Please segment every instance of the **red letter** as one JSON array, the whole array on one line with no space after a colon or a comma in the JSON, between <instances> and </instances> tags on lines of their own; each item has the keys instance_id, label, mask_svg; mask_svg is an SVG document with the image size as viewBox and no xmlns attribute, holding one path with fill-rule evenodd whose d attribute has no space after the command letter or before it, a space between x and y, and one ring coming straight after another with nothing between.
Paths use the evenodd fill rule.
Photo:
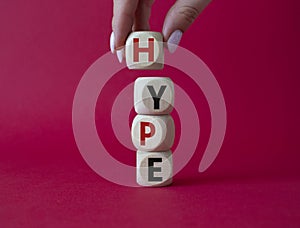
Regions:
<instances>
[{"instance_id":1,"label":"red letter","mask_svg":"<svg viewBox=\"0 0 300 228\"><path fill-rule=\"evenodd\" d=\"M148 61L154 62L154 38L149 38L148 41L148 48L143 48L139 47L139 38L135 38L133 39L134 47L133 45L134 51L134 62L139 62L139 54L140 52L144 52L148 53Z\"/></svg>"},{"instance_id":2,"label":"red letter","mask_svg":"<svg viewBox=\"0 0 300 228\"><path fill-rule=\"evenodd\" d=\"M155 133L155 127L152 123L148 122L141 122L140 125L140 137L141 145L145 146L145 139L148 138L152 137ZM148 133L146 133L146 127L149 127L150 128L150 132Z\"/></svg>"}]
</instances>

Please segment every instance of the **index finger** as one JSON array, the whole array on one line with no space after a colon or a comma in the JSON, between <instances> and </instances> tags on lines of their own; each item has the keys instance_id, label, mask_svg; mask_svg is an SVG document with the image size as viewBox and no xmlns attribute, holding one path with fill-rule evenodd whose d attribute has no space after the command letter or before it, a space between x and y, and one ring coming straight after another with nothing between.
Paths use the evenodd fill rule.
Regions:
<instances>
[{"instance_id":1,"label":"index finger","mask_svg":"<svg viewBox=\"0 0 300 228\"><path fill-rule=\"evenodd\" d=\"M138 4L138 0L114 0L113 15L112 25L115 38L115 49L117 50L121 48L121 47L125 45L125 42L128 35L132 30L132 27L134 22L135 14Z\"/></svg>"}]
</instances>

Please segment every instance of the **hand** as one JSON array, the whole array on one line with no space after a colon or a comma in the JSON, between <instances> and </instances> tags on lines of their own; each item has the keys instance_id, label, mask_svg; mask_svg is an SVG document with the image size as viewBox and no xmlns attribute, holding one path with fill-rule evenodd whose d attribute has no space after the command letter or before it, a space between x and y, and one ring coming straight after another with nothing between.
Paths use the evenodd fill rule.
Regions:
<instances>
[{"instance_id":1,"label":"hand","mask_svg":"<svg viewBox=\"0 0 300 228\"><path fill-rule=\"evenodd\" d=\"M123 47L129 34L133 31L150 31L149 21L152 5L155 0L114 0L114 4L112 25L113 31L110 40L110 46L112 53L116 52L119 62L122 62L124 54L124 49ZM167 44L168 50L172 53L175 51L181 39L183 33L193 22L208 4L211 0L177 0L166 15L162 32L164 40Z\"/></svg>"}]
</instances>

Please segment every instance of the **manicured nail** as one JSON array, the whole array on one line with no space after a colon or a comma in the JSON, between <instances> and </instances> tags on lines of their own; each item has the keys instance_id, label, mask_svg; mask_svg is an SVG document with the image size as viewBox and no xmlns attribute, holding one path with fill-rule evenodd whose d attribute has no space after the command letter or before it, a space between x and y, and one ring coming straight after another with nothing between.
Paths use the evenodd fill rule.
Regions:
<instances>
[{"instance_id":1,"label":"manicured nail","mask_svg":"<svg viewBox=\"0 0 300 228\"><path fill-rule=\"evenodd\" d=\"M123 59L124 53L124 48L117 50L116 53L119 61L121 64Z\"/></svg>"},{"instance_id":2,"label":"manicured nail","mask_svg":"<svg viewBox=\"0 0 300 228\"><path fill-rule=\"evenodd\" d=\"M179 44L182 37L182 32L179 30L177 30L173 32L169 38L167 42L167 46L170 53L174 53L176 50Z\"/></svg>"},{"instance_id":3,"label":"manicured nail","mask_svg":"<svg viewBox=\"0 0 300 228\"><path fill-rule=\"evenodd\" d=\"M114 32L112 32L110 38L110 49L113 54L115 53L115 39Z\"/></svg>"}]
</instances>

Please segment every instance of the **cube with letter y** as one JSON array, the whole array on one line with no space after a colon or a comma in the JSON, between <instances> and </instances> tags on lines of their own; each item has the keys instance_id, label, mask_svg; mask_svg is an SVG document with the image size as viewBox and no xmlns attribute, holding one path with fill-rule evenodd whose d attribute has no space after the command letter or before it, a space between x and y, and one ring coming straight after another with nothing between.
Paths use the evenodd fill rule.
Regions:
<instances>
[{"instance_id":1,"label":"cube with letter y","mask_svg":"<svg viewBox=\"0 0 300 228\"><path fill-rule=\"evenodd\" d=\"M174 85L170 78L166 77L141 77L136 80L134 86L134 106L135 110L138 114L157 115L162 115L169 114L173 110L174 102Z\"/></svg>"},{"instance_id":2,"label":"cube with letter y","mask_svg":"<svg viewBox=\"0 0 300 228\"><path fill-rule=\"evenodd\" d=\"M157 32L144 31L135 32L131 33L127 39L125 47L126 62L128 69L149 69L158 70L163 68L164 64L164 58L163 39L162 34Z\"/></svg>"}]
</instances>

